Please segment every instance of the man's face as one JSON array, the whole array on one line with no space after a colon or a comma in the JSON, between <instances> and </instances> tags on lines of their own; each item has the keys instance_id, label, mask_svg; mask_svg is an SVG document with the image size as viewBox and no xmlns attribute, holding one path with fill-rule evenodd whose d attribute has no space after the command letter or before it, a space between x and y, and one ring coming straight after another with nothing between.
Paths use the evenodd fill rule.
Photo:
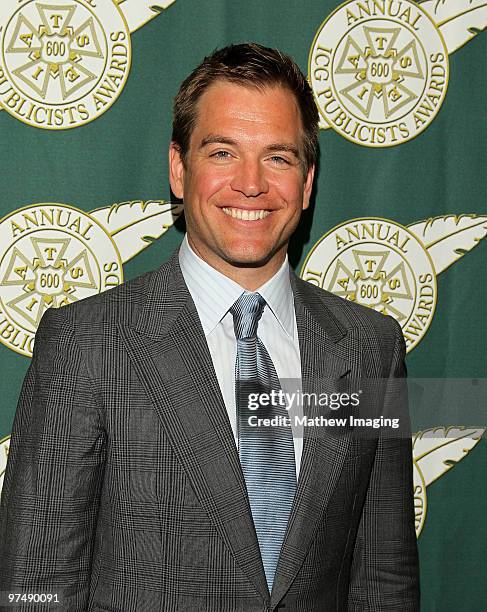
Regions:
<instances>
[{"instance_id":1,"label":"man's face","mask_svg":"<svg viewBox=\"0 0 487 612\"><path fill-rule=\"evenodd\" d=\"M195 251L213 267L228 275L231 268L263 268L271 276L279 267L284 259L289 240L297 225L302 210L308 207L312 186L314 167L303 176L303 139L300 113L294 95L285 88L275 86L259 90L245 87L224 81L218 81L209 87L199 100L197 117L184 167L177 145L170 144L170 182L174 195L184 199L186 224L189 242Z\"/></svg>"}]
</instances>

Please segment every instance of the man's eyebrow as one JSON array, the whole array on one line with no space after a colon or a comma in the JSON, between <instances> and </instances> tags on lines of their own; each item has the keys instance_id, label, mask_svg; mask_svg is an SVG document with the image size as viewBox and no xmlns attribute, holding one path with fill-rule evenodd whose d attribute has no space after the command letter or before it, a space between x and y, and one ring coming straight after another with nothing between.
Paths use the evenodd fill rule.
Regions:
<instances>
[{"instance_id":1,"label":"man's eyebrow","mask_svg":"<svg viewBox=\"0 0 487 612\"><path fill-rule=\"evenodd\" d=\"M293 154L298 160L302 159L298 147L290 143L273 143L265 147L266 152L287 152ZM214 134L210 134L201 141L200 148L201 149L208 145L215 144L223 144L231 146L236 146L239 144L233 139L222 135Z\"/></svg>"},{"instance_id":2,"label":"man's eyebrow","mask_svg":"<svg viewBox=\"0 0 487 612\"><path fill-rule=\"evenodd\" d=\"M266 150L270 152L287 152L293 154L298 160L302 158L298 147L293 144L289 143L274 143L267 146Z\"/></svg>"},{"instance_id":3,"label":"man's eyebrow","mask_svg":"<svg viewBox=\"0 0 487 612\"><path fill-rule=\"evenodd\" d=\"M201 149L208 145L213 144L224 144L228 145L233 146L237 145L237 142L231 138L220 135L216 135L210 134L202 140L199 148Z\"/></svg>"}]
</instances>

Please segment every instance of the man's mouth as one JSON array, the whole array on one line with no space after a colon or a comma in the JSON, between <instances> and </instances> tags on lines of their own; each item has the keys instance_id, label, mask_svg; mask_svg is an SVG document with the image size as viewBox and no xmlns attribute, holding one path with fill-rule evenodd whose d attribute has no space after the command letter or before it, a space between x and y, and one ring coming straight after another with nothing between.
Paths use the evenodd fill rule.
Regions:
<instances>
[{"instance_id":1,"label":"man's mouth","mask_svg":"<svg viewBox=\"0 0 487 612\"><path fill-rule=\"evenodd\" d=\"M259 210L251 210L238 208L224 207L222 209L225 214L234 218L247 221L254 221L258 220L263 219L269 215L272 211L263 209Z\"/></svg>"}]
</instances>

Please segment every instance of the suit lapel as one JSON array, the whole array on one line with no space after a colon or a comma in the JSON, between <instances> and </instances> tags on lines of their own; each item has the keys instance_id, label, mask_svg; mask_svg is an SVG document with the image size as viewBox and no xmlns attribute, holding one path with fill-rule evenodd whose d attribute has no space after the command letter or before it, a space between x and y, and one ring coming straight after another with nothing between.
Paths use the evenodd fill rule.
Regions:
<instances>
[{"instance_id":1,"label":"suit lapel","mask_svg":"<svg viewBox=\"0 0 487 612\"><path fill-rule=\"evenodd\" d=\"M271 609L283 598L297 574L307 554L324 511L339 477L350 440L348 430L342 429L329 432L320 427L304 427L303 451L298 485L285 538L281 552L271 597ZM353 349L354 334L351 330L347 331L316 295L312 287L291 273L291 277L295 301L295 308L301 358L303 393L332 393L339 392L347 374L360 368ZM325 413L315 405L315 410L305 411L311 417ZM340 416L330 411L329 417Z\"/></svg>"},{"instance_id":2,"label":"suit lapel","mask_svg":"<svg viewBox=\"0 0 487 612\"><path fill-rule=\"evenodd\" d=\"M168 264L154 273L148 298L134 327L120 326L120 332L138 375L148 394L193 488L214 526L233 554L237 563L264 599L268 600L269 594L241 468L231 428L204 334L192 299L182 277L176 253Z\"/></svg>"}]
</instances>

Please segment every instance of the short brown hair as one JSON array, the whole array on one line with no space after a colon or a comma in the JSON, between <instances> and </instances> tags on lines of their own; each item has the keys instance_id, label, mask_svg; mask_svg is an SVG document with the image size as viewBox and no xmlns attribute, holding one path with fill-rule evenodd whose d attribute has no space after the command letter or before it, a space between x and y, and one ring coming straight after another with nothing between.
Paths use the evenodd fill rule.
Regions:
<instances>
[{"instance_id":1,"label":"short brown hair","mask_svg":"<svg viewBox=\"0 0 487 612\"><path fill-rule=\"evenodd\" d=\"M300 111L304 135L304 169L306 173L311 166L316 165L319 145L317 141L319 116L311 88L297 64L287 55L279 51L253 43L247 43L228 46L213 52L183 81L175 98L173 108L173 125L172 140L179 146L183 162L188 151L190 139L196 122L198 101L207 88L215 82L223 80L247 87L263 88L278 85L287 88L295 97Z\"/></svg>"}]
</instances>

